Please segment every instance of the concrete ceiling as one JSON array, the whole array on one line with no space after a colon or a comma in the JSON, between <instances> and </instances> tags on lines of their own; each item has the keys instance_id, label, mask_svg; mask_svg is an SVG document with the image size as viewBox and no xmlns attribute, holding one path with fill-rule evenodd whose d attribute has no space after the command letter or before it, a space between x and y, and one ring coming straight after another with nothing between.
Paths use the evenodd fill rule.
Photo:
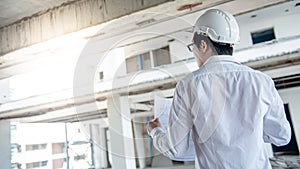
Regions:
<instances>
[{"instance_id":1,"label":"concrete ceiling","mask_svg":"<svg viewBox=\"0 0 300 169\"><path fill-rule=\"evenodd\" d=\"M204 0L202 5L201 5L194 10L178 11L176 9L185 2L195 2L195 0L185 1L187 0L177 0L167 4L136 12L140 14L132 14L113 21L104 29L100 29L104 32L97 33L95 39L106 45L111 38L120 39L118 37L125 34L125 33L134 31L138 29L140 30L150 28L152 29L153 25L161 25L159 32L167 34L171 34L175 36L173 33L182 34L181 25L173 26L174 25L171 21L173 17L165 17L171 14L174 16L181 16L191 23L194 23L194 16L204 8L217 6L220 5L227 10L236 14L240 21L248 21L253 14L257 15L256 19L276 14L277 15L287 14L286 9L290 12L300 12L295 8L300 8L295 6L300 0L290 1L284 1L290 3L279 3L282 4L268 9L268 12L258 12L257 9L261 9L264 6L271 6L281 1L279 0L270 2L268 1L254 0L250 2L245 2L242 0L237 1L215 0ZM34 51L26 55L22 50L19 57L17 53L13 56L7 55L1 57L0 62L0 67L1 71L0 75L0 79L4 79L15 75L24 73L33 69L32 63L34 64L33 60L40 58L41 55L48 55L43 52L53 51L49 49L50 50L38 51L40 50ZM48 0L43 1L38 5L39 0L31 0L38 6L40 6L42 11L41 4L45 4L43 11L48 6L49 8L56 6L54 3L60 4L68 0L56 0L52 2ZM14 4L10 2L14 2L17 0L2 0L0 3L0 13L4 13L2 9L6 6L5 8L12 9L6 11L12 11ZM137 40L131 38L132 42L127 42L123 45L140 42L148 39ZM147 23L150 17L154 22ZM10 20L17 20L13 16ZM22 18L26 17L25 12ZM158 15L155 11L160 11ZM9 12L12 16L14 12ZM118 29L121 25L122 29ZM245 14L246 11L250 12ZM182 36L186 36L184 33ZM279 8L283 10L278 10ZM57 51L55 48L53 50Z\"/></svg>"},{"instance_id":2,"label":"concrete ceiling","mask_svg":"<svg viewBox=\"0 0 300 169\"><path fill-rule=\"evenodd\" d=\"M0 3L0 27L2 27L13 23L25 17L32 16L32 15L37 13L54 7L59 6L64 3L66 3L71 1L73 0L1 0Z\"/></svg>"}]
</instances>

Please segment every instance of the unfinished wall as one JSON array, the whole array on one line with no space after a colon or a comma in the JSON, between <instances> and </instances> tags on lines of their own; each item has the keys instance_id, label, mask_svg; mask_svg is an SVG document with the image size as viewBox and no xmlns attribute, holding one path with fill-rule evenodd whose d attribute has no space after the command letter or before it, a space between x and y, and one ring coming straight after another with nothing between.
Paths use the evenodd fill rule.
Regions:
<instances>
[{"instance_id":1,"label":"unfinished wall","mask_svg":"<svg viewBox=\"0 0 300 169\"><path fill-rule=\"evenodd\" d=\"M287 104L288 104L290 112L291 118L293 125L296 139L298 146L299 151L300 149L299 147L300 143L300 122L299 124L300 118L300 87L294 87L296 88L291 88L287 89L279 90L279 93L282 98L284 103Z\"/></svg>"},{"instance_id":2,"label":"unfinished wall","mask_svg":"<svg viewBox=\"0 0 300 169\"><path fill-rule=\"evenodd\" d=\"M279 9L282 11L278 11L279 15L280 16L271 16L273 15L265 16L257 15L256 18L251 18L251 14L247 15L249 16L237 17L237 18L240 28L240 35L241 43L237 45L236 46L237 49L252 46L251 32L254 32L274 27L274 31L276 39L284 38L288 37L299 36L300 34L299 30L300 28L300 23L294 21L297 21L300 16L300 13L298 12L291 13L287 12L282 12L287 9ZM298 8L293 10L295 10L299 11L300 7L296 7Z\"/></svg>"}]
</instances>

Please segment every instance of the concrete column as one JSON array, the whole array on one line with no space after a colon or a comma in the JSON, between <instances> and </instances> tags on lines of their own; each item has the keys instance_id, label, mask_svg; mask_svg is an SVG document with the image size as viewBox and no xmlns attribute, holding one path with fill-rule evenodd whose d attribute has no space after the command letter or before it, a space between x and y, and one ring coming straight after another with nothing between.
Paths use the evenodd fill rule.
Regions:
<instances>
[{"instance_id":1,"label":"concrete column","mask_svg":"<svg viewBox=\"0 0 300 169\"><path fill-rule=\"evenodd\" d=\"M11 169L11 143L10 126L10 122L8 121L0 121L0 168L3 169Z\"/></svg>"},{"instance_id":2,"label":"concrete column","mask_svg":"<svg viewBox=\"0 0 300 169\"><path fill-rule=\"evenodd\" d=\"M106 148L106 145L105 132L104 128L100 128L100 126L96 124L92 124L91 127L92 135L91 133L93 144L93 150L94 156L93 154L94 159L94 163L95 169L105 168L109 167L107 165Z\"/></svg>"},{"instance_id":3,"label":"concrete column","mask_svg":"<svg viewBox=\"0 0 300 169\"><path fill-rule=\"evenodd\" d=\"M106 138L106 132L105 128L101 128L100 126L99 135L100 139L99 146L101 150L100 153L100 158L102 163L101 164L101 168L106 168L110 167L108 165L108 161L107 163L108 159L107 153L109 150L107 148L106 143L107 145Z\"/></svg>"},{"instance_id":4,"label":"concrete column","mask_svg":"<svg viewBox=\"0 0 300 169\"><path fill-rule=\"evenodd\" d=\"M127 97L115 96L107 99L108 105L108 119L109 123L110 143L110 149L109 153L111 154L112 160L112 169L118 169L120 168L125 169L132 169L136 168L135 158L134 153L134 147L131 121L130 112L129 102Z\"/></svg>"},{"instance_id":5,"label":"concrete column","mask_svg":"<svg viewBox=\"0 0 300 169\"><path fill-rule=\"evenodd\" d=\"M143 132L142 128L144 124L145 126L145 122L142 117L138 117L134 119L133 128L134 126L135 142L137 144L135 144L137 152L137 156L139 163L139 167L142 169L146 168L146 161L145 144L145 139L147 139L148 138L144 138Z\"/></svg>"}]
</instances>

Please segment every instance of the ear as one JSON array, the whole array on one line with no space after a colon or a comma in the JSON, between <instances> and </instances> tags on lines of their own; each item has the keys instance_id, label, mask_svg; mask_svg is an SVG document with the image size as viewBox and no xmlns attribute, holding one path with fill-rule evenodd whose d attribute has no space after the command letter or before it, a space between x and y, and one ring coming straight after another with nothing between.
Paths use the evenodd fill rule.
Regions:
<instances>
[{"instance_id":1,"label":"ear","mask_svg":"<svg viewBox=\"0 0 300 169\"><path fill-rule=\"evenodd\" d=\"M201 40L199 48L200 48L200 49L203 53L207 52L208 48L208 44L203 40Z\"/></svg>"}]
</instances>

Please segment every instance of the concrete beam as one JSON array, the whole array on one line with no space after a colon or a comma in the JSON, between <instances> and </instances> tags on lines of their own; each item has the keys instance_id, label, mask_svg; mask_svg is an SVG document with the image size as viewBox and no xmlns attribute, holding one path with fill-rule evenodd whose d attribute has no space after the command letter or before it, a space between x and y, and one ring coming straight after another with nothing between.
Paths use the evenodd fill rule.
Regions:
<instances>
[{"instance_id":1,"label":"concrete beam","mask_svg":"<svg viewBox=\"0 0 300 169\"><path fill-rule=\"evenodd\" d=\"M74 114L73 106L79 106L87 110L94 111L87 105L95 103L95 97L99 99L100 98L104 100L112 94L111 90L105 91L100 91L101 87L98 87L98 93L93 97L91 95L83 96L76 101L78 105L74 105L74 101L70 92L61 92L56 96L54 98L53 94L42 95L4 104L1 105L0 112L0 118L5 119L22 117L31 115L34 117L28 117L23 120L32 122L37 121L51 119L55 117L65 117ZM156 80L150 81L136 85L130 86L120 86L113 92L122 95L128 95L131 91L135 94L131 94L128 96L131 103L136 103L149 101L153 100L153 93L157 93L162 95L165 97L169 97L173 95L175 84L173 77L168 77L162 80ZM300 64L294 65L290 63L291 65L282 68L272 69L272 71L264 71L272 77L285 76L291 74L297 73L299 69ZM268 60L254 62L261 66L261 62L265 64L270 64L269 61L270 59L273 61L270 63L277 63L278 61L282 61L281 57L288 59L288 58L293 59L298 58L296 54L289 55L284 55L280 57L272 58L266 59ZM183 74L176 76L176 79L181 79L186 73L186 67L181 65L170 66L170 68L166 68L167 72L174 72L175 69ZM133 117L144 116L142 117L154 115L151 111L147 110L141 114L141 112L132 114ZM131 77L130 75L122 77L125 79L118 79L118 84L125 84ZM98 108L105 109L106 107L106 101L100 101L97 105ZM169 88L157 90L161 86L167 85L172 83ZM253 66L250 62L244 64L249 64L249 66ZM140 105L138 105L140 109L142 109ZM145 106L144 109L148 109ZM38 114L34 114L35 111ZM41 114L42 111L45 114ZM146 75L150 77L147 73ZM81 112L83 113L87 111Z\"/></svg>"},{"instance_id":2,"label":"concrete beam","mask_svg":"<svg viewBox=\"0 0 300 169\"><path fill-rule=\"evenodd\" d=\"M154 94L160 95L164 97L169 97L173 96L174 92L174 88L169 88L171 89L159 90L158 90L146 93L138 94L134 95L130 95L129 98L131 103L135 103L144 102L150 101L154 99Z\"/></svg>"},{"instance_id":3,"label":"concrete beam","mask_svg":"<svg viewBox=\"0 0 300 169\"><path fill-rule=\"evenodd\" d=\"M135 1L129 0L81 0L77 1L70 1L69 3L65 3L60 6L35 14L32 16L24 18L12 24L0 28L0 56L11 51L34 44L48 40L52 38L60 36L64 34L80 30L87 27L105 22L144 9L166 2L171 0L153 0L149 1L139 0Z\"/></svg>"},{"instance_id":4,"label":"concrete beam","mask_svg":"<svg viewBox=\"0 0 300 169\"><path fill-rule=\"evenodd\" d=\"M63 109L56 110L54 111L50 111L44 114L39 115L35 116L27 117L21 119L22 122L29 123L33 122L46 121L48 120L61 118L69 116L79 116L79 115L91 112L99 111L102 110L107 109L107 101L100 101L102 102L83 104L83 105L71 107ZM1 115L0 117L1 119Z\"/></svg>"},{"instance_id":5,"label":"concrete beam","mask_svg":"<svg viewBox=\"0 0 300 169\"><path fill-rule=\"evenodd\" d=\"M139 110L150 111L153 107L153 105L141 104L135 103L137 104L131 104L130 107L132 109Z\"/></svg>"},{"instance_id":6,"label":"concrete beam","mask_svg":"<svg viewBox=\"0 0 300 169\"><path fill-rule=\"evenodd\" d=\"M52 112L61 109L63 109L84 104L92 103L96 101L95 98L98 100L104 100L112 95L112 90L113 90L115 94L126 95L130 94L131 95L142 93L150 92L156 89L164 90L166 89L173 88L176 84L175 78L179 80L187 73L186 67L193 67L191 66L185 66L184 64L180 64L179 67L175 67L171 66L164 72L175 72L176 69L179 74L175 77L168 77L169 75L163 74L164 78L160 76L156 77L162 79L156 80L152 79L143 83L134 84L127 86L128 82L133 75L125 76L114 81L116 84L120 84L120 86L115 86L114 89L104 90L101 83L95 85L96 94L87 94L83 96L76 98L76 105L74 105L74 101L71 94L69 90L60 92L57 96L50 97L49 95L42 95L26 99L8 103L1 105L0 110L1 114L0 119L5 119L22 118L32 116L42 115L48 112ZM150 75L146 72L145 77ZM193 64L192 62L187 64ZM163 88L165 85L167 88ZM109 83L112 84L112 82Z\"/></svg>"}]
</instances>

